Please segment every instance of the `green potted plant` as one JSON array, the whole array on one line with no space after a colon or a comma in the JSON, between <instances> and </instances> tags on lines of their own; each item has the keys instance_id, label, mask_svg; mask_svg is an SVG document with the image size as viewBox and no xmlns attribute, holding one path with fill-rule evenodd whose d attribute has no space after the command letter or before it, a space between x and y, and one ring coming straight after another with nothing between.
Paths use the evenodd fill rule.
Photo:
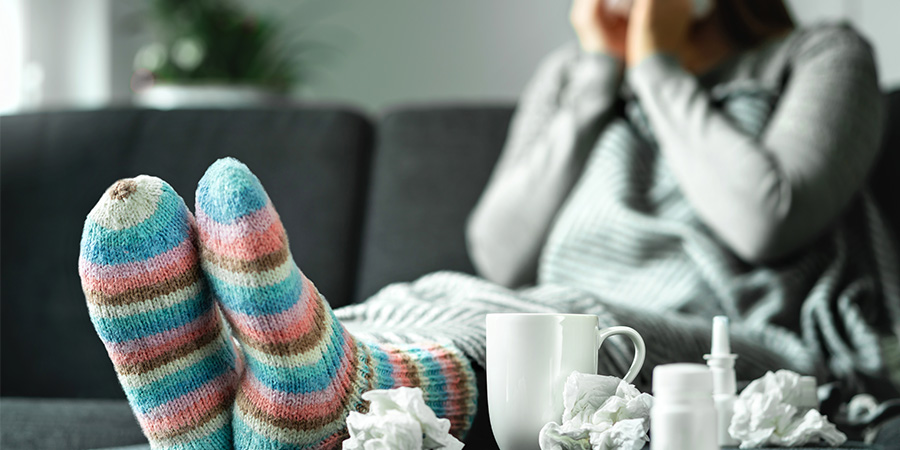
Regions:
<instances>
[{"instance_id":1,"label":"green potted plant","mask_svg":"<svg viewBox=\"0 0 900 450\"><path fill-rule=\"evenodd\" d=\"M163 108L182 107L232 107L280 101L301 79L299 58L303 50L315 44L310 41L298 41L287 33L278 21L253 15L231 0L153 0L146 14L156 40L137 51L135 58L135 75L132 84L137 105Z\"/></svg>"}]
</instances>

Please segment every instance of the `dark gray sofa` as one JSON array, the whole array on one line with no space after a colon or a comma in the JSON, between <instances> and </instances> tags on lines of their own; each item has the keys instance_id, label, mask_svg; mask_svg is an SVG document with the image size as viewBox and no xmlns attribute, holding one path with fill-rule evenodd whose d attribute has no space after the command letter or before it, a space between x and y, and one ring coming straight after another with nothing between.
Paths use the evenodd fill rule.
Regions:
<instances>
[{"instance_id":1,"label":"dark gray sofa","mask_svg":"<svg viewBox=\"0 0 900 450\"><path fill-rule=\"evenodd\" d=\"M145 442L124 401L112 367L90 324L76 271L79 238L84 217L108 185L117 179L144 173L165 178L192 206L195 186L207 166L221 156L235 156L249 165L263 182L282 215L297 262L336 308L366 298L388 283L411 280L438 269L475 273L464 246L464 221L483 188L504 141L512 106L427 106L396 108L374 119L347 108L311 107L258 110L155 111L130 109L32 113L0 118L0 326L0 446L4 449L63 449L111 447ZM893 93L885 151L871 182L896 229L900 222L900 210L892 200L900 187L900 93ZM486 417L485 395L480 396L479 416L466 442L474 449L495 448ZM483 369L477 368L483 393Z\"/></svg>"},{"instance_id":2,"label":"dark gray sofa","mask_svg":"<svg viewBox=\"0 0 900 450\"><path fill-rule=\"evenodd\" d=\"M128 109L93 111L32 113L0 118L0 207L0 267L0 395L0 447L7 449L91 448L145 442L126 407L112 367L90 324L76 269L79 239L84 218L106 187L117 179L147 173L166 179L192 207L195 185L208 165L222 156L234 156L247 163L263 182L283 218L297 262L336 308L367 297L390 282L406 281L441 268L474 273L464 247L463 223L484 185L505 138L511 107L450 106L396 109L375 120L350 109L327 107L258 110L162 111ZM494 444L483 420L468 438L482 449Z\"/></svg>"}]
</instances>

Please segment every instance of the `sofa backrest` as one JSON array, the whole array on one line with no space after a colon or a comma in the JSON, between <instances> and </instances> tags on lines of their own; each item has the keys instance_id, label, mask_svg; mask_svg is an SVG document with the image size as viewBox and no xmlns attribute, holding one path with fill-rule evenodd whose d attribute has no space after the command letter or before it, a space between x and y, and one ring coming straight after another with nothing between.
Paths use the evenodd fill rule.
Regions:
<instances>
[{"instance_id":1,"label":"sofa backrest","mask_svg":"<svg viewBox=\"0 0 900 450\"><path fill-rule=\"evenodd\" d=\"M872 173L871 180L872 191L894 231L894 236L900 239L900 190L900 90L894 90L886 96L887 107L886 109L885 132L882 144L882 151Z\"/></svg>"},{"instance_id":2,"label":"sofa backrest","mask_svg":"<svg viewBox=\"0 0 900 450\"><path fill-rule=\"evenodd\" d=\"M276 110L206 111L177 111L125 110L39 113L2 117L0 180L0 227L2 278L0 285L0 380L4 396L121 397L122 393L104 349L92 329L76 269L81 231L86 215L113 181L143 173L163 177L182 195L192 211L195 186L209 164L222 156L234 156L245 162L259 177L279 210L291 239L291 249L300 266L337 307L349 302L352 295L373 131L370 121L359 113L331 108L304 108Z\"/></svg>"},{"instance_id":3,"label":"sofa backrest","mask_svg":"<svg viewBox=\"0 0 900 450\"><path fill-rule=\"evenodd\" d=\"M412 107L392 110L383 115L378 124L378 133L357 283L356 301L364 300L389 283L414 280L422 275L440 270L475 273L466 249L464 234L466 218L478 200L502 148L513 109L509 106L446 106Z\"/></svg>"}]
</instances>

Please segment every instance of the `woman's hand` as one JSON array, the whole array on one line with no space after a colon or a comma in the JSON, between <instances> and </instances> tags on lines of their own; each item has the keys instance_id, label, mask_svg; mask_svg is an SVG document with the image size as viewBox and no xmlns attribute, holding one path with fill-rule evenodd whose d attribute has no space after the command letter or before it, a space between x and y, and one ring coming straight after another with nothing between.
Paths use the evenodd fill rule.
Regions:
<instances>
[{"instance_id":1,"label":"woman's hand","mask_svg":"<svg viewBox=\"0 0 900 450\"><path fill-rule=\"evenodd\" d=\"M570 12L570 20L575 30L583 49L588 52L602 52L610 54L624 60L626 55L626 37L628 26L627 18L612 14L607 11L604 4L605 0L573 0Z\"/></svg>"},{"instance_id":2,"label":"woman's hand","mask_svg":"<svg viewBox=\"0 0 900 450\"><path fill-rule=\"evenodd\" d=\"M692 15L693 5L692 0L635 0L630 14L627 38L626 60L629 67L633 67L652 54L659 52L669 52L677 55L681 53L687 41L689 29L693 19Z\"/></svg>"}]
</instances>

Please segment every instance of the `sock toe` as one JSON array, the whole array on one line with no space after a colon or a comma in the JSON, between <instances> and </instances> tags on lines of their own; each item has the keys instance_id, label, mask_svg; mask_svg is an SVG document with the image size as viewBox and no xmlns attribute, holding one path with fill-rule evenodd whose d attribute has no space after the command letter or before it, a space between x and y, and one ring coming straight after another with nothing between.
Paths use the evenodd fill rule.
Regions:
<instances>
[{"instance_id":1,"label":"sock toe","mask_svg":"<svg viewBox=\"0 0 900 450\"><path fill-rule=\"evenodd\" d=\"M236 159L228 157L218 160L209 167L198 184L196 196L196 207L218 223L228 224L264 207L268 201L268 197L258 178L251 172L247 166Z\"/></svg>"},{"instance_id":2,"label":"sock toe","mask_svg":"<svg viewBox=\"0 0 900 450\"><path fill-rule=\"evenodd\" d=\"M94 263L108 265L139 262L168 251L180 245L190 235L190 214L181 198L169 185L159 178L142 175L134 178L123 179L110 186L88 215L83 232L81 250L83 257Z\"/></svg>"}]
</instances>

